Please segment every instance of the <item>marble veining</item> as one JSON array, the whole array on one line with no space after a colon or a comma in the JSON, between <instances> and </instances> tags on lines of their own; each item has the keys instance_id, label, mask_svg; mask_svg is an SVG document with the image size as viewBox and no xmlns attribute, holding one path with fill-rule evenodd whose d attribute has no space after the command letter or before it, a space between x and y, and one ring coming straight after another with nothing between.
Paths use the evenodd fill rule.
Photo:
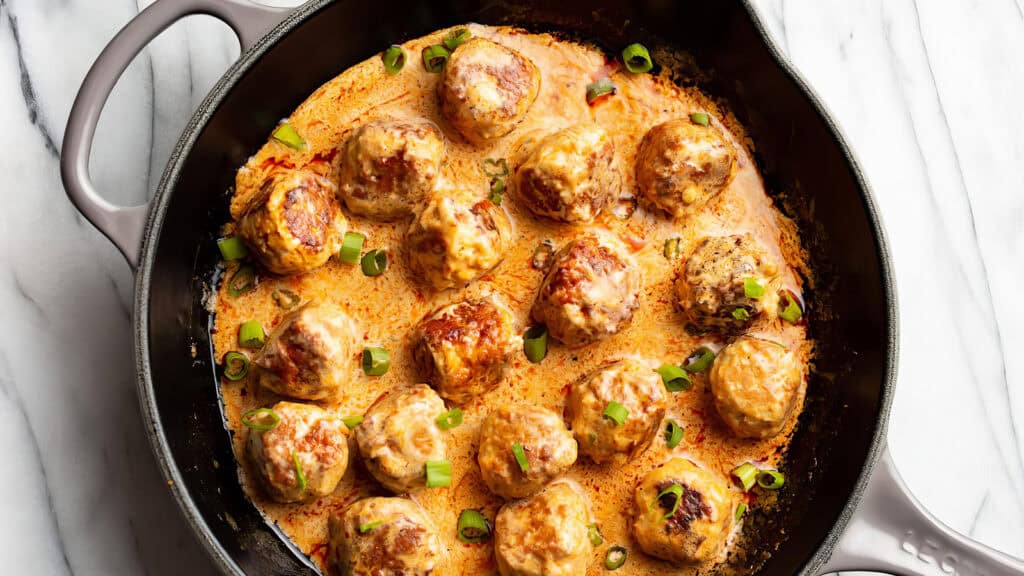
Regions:
<instances>
[{"instance_id":1,"label":"marble veining","mask_svg":"<svg viewBox=\"0 0 1024 576\"><path fill-rule=\"evenodd\" d=\"M1024 58L1024 4L1019 0L916 2L912 0L754 0L754 4L779 46L832 110L874 188L893 250L901 308L901 369L889 435L895 459L909 486L928 508L955 529L1019 557L1024 555L1024 335L1018 328L1024 321L1018 294L1024 280L1024 179L1016 167L1024 165ZM0 437L7 471L0 479L0 558L15 572L37 574L214 574L213 568L185 526L157 471L138 411L131 354L131 273L117 252L67 202L59 180L58 153L69 108L85 72L105 43L150 0L0 0L0 125L4 128L0 223L0 385ZM177 138L195 107L239 52L229 28L208 17L194 17L167 29L129 68L103 113L91 166L96 183L110 201L137 205L151 195Z\"/></svg>"}]
</instances>

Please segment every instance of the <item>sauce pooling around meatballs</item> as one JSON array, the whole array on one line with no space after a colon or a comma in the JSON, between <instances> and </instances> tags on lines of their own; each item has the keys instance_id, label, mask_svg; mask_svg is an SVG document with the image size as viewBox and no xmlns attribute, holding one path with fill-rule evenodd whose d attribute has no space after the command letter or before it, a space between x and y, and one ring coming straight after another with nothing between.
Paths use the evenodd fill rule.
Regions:
<instances>
[{"instance_id":1,"label":"sauce pooling around meatballs","mask_svg":"<svg viewBox=\"0 0 1024 576\"><path fill-rule=\"evenodd\" d=\"M448 29L404 43L405 67L390 74L378 56L354 66L314 91L238 171L225 235L241 239L249 257L230 261L217 294L213 340L218 363L229 363L229 351L249 357L248 372L223 378L221 390L242 483L255 503L319 566L333 574L604 574L608 552L621 545L628 555L616 574L695 574L725 560L731 546L742 545L741 502L758 507L757 498L730 481L730 471L746 462L777 468L802 406L811 343L799 318L806 264L792 224L773 207L738 123L701 92L673 84L667 75L634 74L595 47L513 28L466 25L469 36L434 73L425 68L421 54L450 36ZM689 374L689 384L666 385L658 366L681 366L703 346L723 361ZM468 509L485 518L482 542L459 539L459 514ZM543 354L524 354L525 331L542 323L548 328ZM608 78L616 92L588 103L588 84ZM665 432L670 421L682 428L681 439Z\"/></svg>"}]
</instances>

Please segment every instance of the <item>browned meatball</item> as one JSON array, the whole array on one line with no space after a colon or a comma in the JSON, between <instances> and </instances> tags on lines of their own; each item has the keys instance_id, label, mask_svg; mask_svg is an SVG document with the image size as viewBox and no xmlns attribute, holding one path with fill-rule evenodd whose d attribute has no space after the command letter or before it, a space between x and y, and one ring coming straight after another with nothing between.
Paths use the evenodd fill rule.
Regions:
<instances>
[{"instance_id":1,"label":"browned meatball","mask_svg":"<svg viewBox=\"0 0 1024 576\"><path fill-rule=\"evenodd\" d=\"M309 303L284 317L268 338L267 342L254 360L254 365L259 368L261 386L279 395L306 400L329 400L335 398L351 373L354 365L359 335L354 321L338 306L328 303Z\"/></svg>"},{"instance_id":2,"label":"browned meatball","mask_svg":"<svg viewBox=\"0 0 1024 576\"><path fill-rule=\"evenodd\" d=\"M430 576L442 561L445 550L434 527L421 507L409 499L393 497L374 497L356 501L341 513L329 517L328 562L336 574L343 576Z\"/></svg>"},{"instance_id":3,"label":"browned meatball","mask_svg":"<svg viewBox=\"0 0 1024 576\"><path fill-rule=\"evenodd\" d=\"M252 251L254 257L269 271L276 274L296 274L314 269L322 265L339 250L347 227L347 222L335 197L335 185L328 180L311 172L281 168L272 172L263 183L260 190L249 199L238 221L238 234Z\"/></svg>"},{"instance_id":4,"label":"browned meatball","mask_svg":"<svg viewBox=\"0 0 1024 576\"><path fill-rule=\"evenodd\" d=\"M766 309L765 303L775 291L765 289L762 296L750 291L754 284L763 288L777 275L777 267L754 238L749 235L734 235L730 236L706 238L687 259L676 281L676 287L680 305L686 314L691 328L697 332L715 331L732 332L739 331L751 325Z\"/></svg>"},{"instance_id":5,"label":"browned meatball","mask_svg":"<svg viewBox=\"0 0 1024 576\"><path fill-rule=\"evenodd\" d=\"M641 196L647 203L676 217L680 217L699 209L710 199L728 186L734 176L736 160L736 151L715 126L702 126L686 118L667 121L652 128L641 142L636 162L636 177Z\"/></svg>"},{"instance_id":6,"label":"browned meatball","mask_svg":"<svg viewBox=\"0 0 1024 576\"><path fill-rule=\"evenodd\" d=\"M570 223L589 223L617 197L620 181L616 168L614 143L606 130L597 124L585 123L571 126L546 137L537 145L517 170L515 191L524 204L535 214Z\"/></svg>"},{"instance_id":7,"label":"browned meatball","mask_svg":"<svg viewBox=\"0 0 1024 576\"><path fill-rule=\"evenodd\" d=\"M353 213L381 220L395 220L412 214L427 199L438 177L445 152L443 136L435 124L423 120L376 120L357 128L348 139L341 155L339 171L339 195Z\"/></svg>"},{"instance_id":8,"label":"browned meatball","mask_svg":"<svg viewBox=\"0 0 1024 576\"><path fill-rule=\"evenodd\" d=\"M717 411L733 432L740 437L767 438L778 434L792 415L800 395L800 390L804 383L802 364L796 354L778 343L758 338L742 336L724 348L717 357L711 371L710 381Z\"/></svg>"},{"instance_id":9,"label":"browned meatball","mask_svg":"<svg viewBox=\"0 0 1024 576\"><path fill-rule=\"evenodd\" d=\"M565 472L575 463L577 456L577 443L567 429L560 415L539 406L514 405L500 407L486 417L481 426L478 456L478 462L484 482L494 493L507 498L524 497L537 492L547 484ZM517 445L521 447L524 464L518 462L515 449Z\"/></svg>"},{"instance_id":10,"label":"browned meatball","mask_svg":"<svg viewBox=\"0 0 1024 576\"><path fill-rule=\"evenodd\" d=\"M722 550L734 516L735 499L724 480L682 458L673 458L663 465L648 472L637 486L635 492L635 519L633 530L637 543L648 554L678 564L716 560ZM674 485L680 485L681 491L677 507L675 496L670 493L658 496Z\"/></svg>"},{"instance_id":11,"label":"browned meatball","mask_svg":"<svg viewBox=\"0 0 1024 576\"><path fill-rule=\"evenodd\" d=\"M501 576L576 576L584 574L593 551L593 546L588 536L590 516L586 500L569 483L559 482L549 486L539 493L527 499L508 503L501 508L495 521L495 555Z\"/></svg>"},{"instance_id":12,"label":"browned meatball","mask_svg":"<svg viewBox=\"0 0 1024 576\"><path fill-rule=\"evenodd\" d=\"M476 37L466 42L457 49L446 64L440 90L442 112L449 122L471 143L482 144L510 133L524 118L539 93L541 76L534 64L516 51L487 39Z\"/></svg>"},{"instance_id":13,"label":"browned meatball","mask_svg":"<svg viewBox=\"0 0 1024 576\"><path fill-rule=\"evenodd\" d=\"M539 322L546 324L551 335L570 347L579 347L616 334L632 321L634 311L639 307L642 278L640 268L621 242L606 234L587 234L572 241L556 253L551 267L544 279L532 309L532 315Z\"/></svg>"},{"instance_id":14,"label":"browned meatball","mask_svg":"<svg viewBox=\"0 0 1024 576\"><path fill-rule=\"evenodd\" d=\"M441 396L454 402L463 403L494 388L505 374L509 359L514 349L514 319L507 307L492 297L463 301L437 309L422 320L413 335L414 346L413 355L418 365Z\"/></svg>"}]
</instances>

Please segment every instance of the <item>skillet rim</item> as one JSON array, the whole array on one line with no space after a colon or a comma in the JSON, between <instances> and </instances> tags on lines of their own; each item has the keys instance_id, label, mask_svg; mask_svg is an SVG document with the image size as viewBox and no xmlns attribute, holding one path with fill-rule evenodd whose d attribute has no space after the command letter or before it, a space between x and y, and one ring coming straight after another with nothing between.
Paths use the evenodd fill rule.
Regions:
<instances>
[{"instance_id":1,"label":"skillet rim","mask_svg":"<svg viewBox=\"0 0 1024 576\"><path fill-rule=\"evenodd\" d=\"M170 156L154 196L144 230L139 264L135 280L133 329L136 378L141 413L154 456L179 509L194 535L221 573L242 576L246 575L214 536L188 491L164 432L158 409L149 356L149 298L155 254L169 204L183 167L201 131L216 113L227 94L246 73L279 41L336 0L310 0L295 9L240 57L221 77L191 117ZM870 186L842 130L818 95L791 64L769 33L759 12L748 0L736 0L741 5L775 64L794 85L830 131L844 158L857 186L875 244L885 305L885 329L886 335L878 413L872 433L872 439L858 478L834 524L799 572L800 575L813 576L825 564L858 506L876 462L884 450L897 373L899 334L896 286L891 253L879 210Z\"/></svg>"}]
</instances>

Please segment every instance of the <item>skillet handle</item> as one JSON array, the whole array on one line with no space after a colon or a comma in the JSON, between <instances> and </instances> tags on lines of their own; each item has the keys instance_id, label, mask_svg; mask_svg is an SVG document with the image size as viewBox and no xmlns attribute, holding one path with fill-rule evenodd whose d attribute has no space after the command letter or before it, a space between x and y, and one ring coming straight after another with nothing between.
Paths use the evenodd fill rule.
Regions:
<instances>
[{"instance_id":1,"label":"skillet handle","mask_svg":"<svg viewBox=\"0 0 1024 576\"><path fill-rule=\"evenodd\" d=\"M935 576L946 575L975 576L1004 576L1024 574L1024 562L974 541L950 529L922 507L903 482L886 447L875 465L863 496L843 534L839 538L828 561L815 574L845 571L875 571L904 576Z\"/></svg>"},{"instance_id":2,"label":"skillet handle","mask_svg":"<svg viewBox=\"0 0 1024 576\"><path fill-rule=\"evenodd\" d=\"M92 182L89 171L89 161L93 139L101 111L116 83L128 65L148 43L173 23L188 15L203 14L214 16L227 23L239 38L243 52L249 49L271 28L283 19L289 9L265 7L243 0L157 0L126 25L103 50L87 74L72 107L65 133L61 157L61 174L67 194L78 210L104 234L122 253L133 270L138 266L142 240L149 210L149 204L127 207L114 205L101 197Z\"/></svg>"}]
</instances>

